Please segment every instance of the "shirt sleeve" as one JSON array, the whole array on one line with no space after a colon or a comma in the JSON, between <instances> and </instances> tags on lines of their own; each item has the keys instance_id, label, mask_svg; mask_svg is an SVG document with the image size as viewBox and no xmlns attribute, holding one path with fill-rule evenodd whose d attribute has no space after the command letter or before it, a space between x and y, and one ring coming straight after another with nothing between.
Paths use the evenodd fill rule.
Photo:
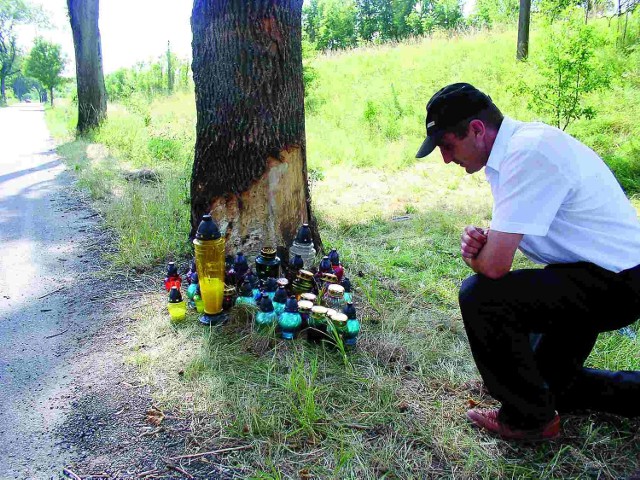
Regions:
<instances>
[{"instance_id":1,"label":"shirt sleeve","mask_svg":"<svg viewBox=\"0 0 640 480\"><path fill-rule=\"evenodd\" d=\"M502 163L499 175L499 181L494 197L494 204L491 228L500 232L540 236L545 236L557 213L571 188L571 182L561 171L558 165L539 150L521 150L507 154Z\"/></svg>"}]
</instances>

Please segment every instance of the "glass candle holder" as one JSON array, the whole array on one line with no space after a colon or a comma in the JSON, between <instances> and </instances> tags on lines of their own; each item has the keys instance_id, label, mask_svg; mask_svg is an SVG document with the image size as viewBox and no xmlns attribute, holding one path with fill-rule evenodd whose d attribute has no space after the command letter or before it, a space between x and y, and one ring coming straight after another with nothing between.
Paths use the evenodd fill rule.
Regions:
<instances>
[{"instance_id":1,"label":"glass candle holder","mask_svg":"<svg viewBox=\"0 0 640 480\"><path fill-rule=\"evenodd\" d=\"M184 320L186 316L186 304L184 301L180 292L176 286L173 286L170 291L168 299L167 307L172 321L176 321L175 322Z\"/></svg>"},{"instance_id":2,"label":"glass candle holder","mask_svg":"<svg viewBox=\"0 0 640 480\"><path fill-rule=\"evenodd\" d=\"M235 303L236 291L235 287L229 285L225 285L224 290L223 306L223 310L229 310Z\"/></svg>"},{"instance_id":3,"label":"glass candle holder","mask_svg":"<svg viewBox=\"0 0 640 480\"><path fill-rule=\"evenodd\" d=\"M313 292L315 286L314 279L314 275L310 271L304 270L300 270L298 273L296 278L293 282L291 288L292 293L298 296L302 295L304 293L309 293Z\"/></svg>"},{"instance_id":4,"label":"glass candle holder","mask_svg":"<svg viewBox=\"0 0 640 480\"><path fill-rule=\"evenodd\" d=\"M326 335L326 330L327 320L326 318L327 308L322 306L317 305L312 307L308 320L307 339L312 342L320 342Z\"/></svg>"},{"instance_id":5,"label":"glass candle holder","mask_svg":"<svg viewBox=\"0 0 640 480\"><path fill-rule=\"evenodd\" d=\"M317 300L317 296L315 294L311 293L304 293L300 295L300 300L308 301L312 303L312 305L315 305Z\"/></svg>"},{"instance_id":6,"label":"glass candle holder","mask_svg":"<svg viewBox=\"0 0 640 480\"><path fill-rule=\"evenodd\" d=\"M349 278L344 276L340 283L343 287L345 291L344 297L346 302L353 301L352 286L352 285Z\"/></svg>"},{"instance_id":7,"label":"glass candle holder","mask_svg":"<svg viewBox=\"0 0 640 480\"><path fill-rule=\"evenodd\" d=\"M295 256L299 254L302 259L304 264L307 268L311 268L314 262L316 254L316 251L313 245L311 230L308 224L304 223L300 228L289 250L290 257L288 263L292 263Z\"/></svg>"},{"instance_id":8,"label":"glass candle holder","mask_svg":"<svg viewBox=\"0 0 640 480\"><path fill-rule=\"evenodd\" d=\"M257 276L262 280L265 280L270 277L278 278L280 274L280 266L281 262L279 257L276 254L276 248L270 247L264 247L256 258L255 260Z\"/></svg>"},{"instance_id":9,"label":"glass candle holder","mask_svg":"<svg viewBox=\"0 0 640 480\"><path fill-rule=\"evenodd\" d=\"M288 297L286 290L284 286L280 285L274 295L273 301L273 305L276 313L279 317L284 311L285 307Z\"/></svg>"},{"instance_id":10,"label":"glass candle holder","mask_svg":"<svg viewBox=\"0 0 640 480\"><path fill-rule=\"evenodd\" d=\"M259 311L256 315L255 320L256 326L258 329L265 330L270 328L277 323L277 315L275 312L272 302L267 294L263 294L260 300L259 305Z\"/></svg>"},{"instance_id":11,"label":"glass candle holder","mask_svg":"<svg viewBox=\"0 0 640 480\"><path fill-rule=\"evenodd\" d=\"M338 335L342 337L346 333L347 329L347 325L348 319L346 315L342 313L336 313L331 316L331 323Z\"/></svg>"},{"instance_id":12,"label":"glass candle holder","mask_svg":"<svg viewBox=\"0 0 640 480\"><path fill-rule=\"evenodd\" d=\"M199 313L204 313L204 302L199 292L198 291L194 297L193 301L195 305L196 311Z\"/></svg>"},{"instance_id":13,"label":"glass candle holder","mask_svg":"<svg viewBox=\"0 0 640 480\"><path fill-rule=\"evenodd\" d=\"M221 235L217 226L210 215L204 215L196 233L196 237L193 241L201 296L204 303L204 316L199 320L204 324L220 323L225 320L225 316L221 315L224 291L225 261L225 239Z\"/></svg>"},{"instance_id":14,"label":"glass candle holder","mask_svg":"<svg viewBox=\"0 0 640 480\"><path fill-rule=\"evenodd\" d=\"M344 307L345 307L346 303L344 299L344 289L342 286L335 284L329 284L329 285L322 298L322 304L328 308L336 310L337 312L341 312Z\"/></svg>"},{"instance_id":15,"label":"glass candle holder","mask_svg":"<svg viewBox=\"0 0 640 480\"><path fill-rule=\"evenodd\" d=\"M170 292L172 287L175 286L179 289L181 288L181 284L182 280L179 274L176 266L174 262L169 262L167 269L167 275L164 279L164 284L166 291Z\"/></svg>"},{"instance_id":16,"label":"glass candle holder","mask_svg":"<svg viewBox=\"0 0 640 480\"><path fill-rule=\"evenodd\" d=\"M252 290L251 286L248 280L246 280L241 284L240 292L237 298L236 297L235 305L255 305L255 301Z\"/></svg>"},{"instance_id":17,"label":"glass candle holder","mask_svg":"<svg viewBox=\"0 0 640 480\"><path fill-rule=\"evenodd\" d=\"M361 327L360 322L356 319L348 319L346 332L344 334L344 344L348 346L352 347L356 345L357 340Z\"/></svg>"},{"instance_id":18,"label":"glass candle holder","mask_svg":"<svg viewBox=\"0 0 640 480\"><path fill-rule=\"evenodd\" d=\"M302 322L301 316L298 310L298 305L296 300L293 296L287 300L284 312L278 317L278 324L281 330L281 336L285 339L293 339L296 331L300 326Z\"/></svg>"},{"instance_id":19,"label":"glass candle holder","mask_svg":"<svg viewBox=\"0 0 640 480\"><path fill-rule=\"evenodd\" d=\"M277 290L278 286L276 279L272 277L270 277L266 279L264 286L264 291L269 297L272 301Z\"/></svg>"},{"instance_id":20,"label":"glass candle holder","mask_svg":"<svg viewBox=\"0 0 640 480\"><path fill-rule=\"evenodd\" d=\"M246 274L249 269L248 262L246 258L240 250L236 255L234 259L233 270L234 270L236 279L235 280L238 285L242 283Z\"/></svg>"},{"instance_id":21,"label":"glass candle holder","mask_svg":"<svg viewBox=\"0 0 640 480\"><path fill-rule=\"evenodd\" d=\"M298 308L301 318L302 323L300 329L306 329L309 324L309 317L312 309L314 305L312 302L305 300L300 300L298 303Z\"/></svg>"}]
</instances>

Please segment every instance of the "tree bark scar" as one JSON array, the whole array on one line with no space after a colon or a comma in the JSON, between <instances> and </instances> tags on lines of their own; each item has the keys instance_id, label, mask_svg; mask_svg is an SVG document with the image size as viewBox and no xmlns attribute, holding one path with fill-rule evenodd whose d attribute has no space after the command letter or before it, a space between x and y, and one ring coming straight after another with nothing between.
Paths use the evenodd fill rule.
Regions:
<instances>
[{"instance_id":1,"label":"tree bark scar","mask_svg":"<svg viewBox=\"0 0 640 480\"><path fill-rule=\"evenodd\" d=\"M299 225L307 221L307 209L306 186L300 172L303 167L302 149L298 146L290 146L279 152L277 157L267 157L267 167L263 175L251 184L247 190L239 194L231 194L214 198L210 206L210 211L223 230L230 248L241 248L250 253L257 253L262 246L288 246L295 234Z\"/></svg>"}]
</instances>

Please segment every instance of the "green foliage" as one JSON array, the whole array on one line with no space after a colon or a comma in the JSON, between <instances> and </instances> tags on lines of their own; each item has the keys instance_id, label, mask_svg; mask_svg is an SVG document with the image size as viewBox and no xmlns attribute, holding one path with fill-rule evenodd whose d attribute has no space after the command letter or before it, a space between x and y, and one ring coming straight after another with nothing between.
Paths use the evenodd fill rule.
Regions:
<instances>
[{"instance_id":1,"label":"green foliage","mask_svg":"<svg viewBox=\"0 0 640 480\"><path fill-rule=\"evenodd\" d=\"M133 96L145 97L147 101L158 95L171 94L174 90L184 92L193 89L193 83L191 77L189 60L179 58L168 49L166 55L161 56L153 62L139 62L133 67L119 69L105 76L105 86L109 100L113 102L120 101L129 101Z\"/></svg>"},{"instance_id":2,"label":"green foliage","mask_svg":"<svg viewBox=\"0 0 640 480\"><path fill-rule=\"evenodd\" d=\"M53 105L53 89L62 84L64 80L61 74L64 68L66 61L62 54L60 45L47 41L40 37L38 37L34 40L34 44L25 62L25 75L32 77L38 80L49 90L51 97L51 105Z\"/></svg>"},{"instance_id":3,"label":"green foliage","mask_svg":"<svg viewBox=\"0 0 640 480\"><path fill-rule=\"evenodd\" d=\"M334 0L313 0L303 8L303 26L306 39L320 50L332 50L351 47L364 42L400 41L409 37L433 32L437 28L452 30L464 26L461 0L430 0L426 1L410 0L357 0L345 2Z\"/></svg>"},{"instance_id":4,"label":"green foliage","mask_svg":"<svg viewBox=\"0 0 640 480\"><path fill-rule=\"evenodd\" d=\"M512 24L517 21L519 12L519 0L477 0L475 4L473 14L471 18L472 23L478 26L491 26L495 24Z\"/></svg>"},{"instance_id":5,"label":"green foliage","mask_svg":"<svg viewBox=\"0 0 640 480\"><path fill-rule=\"evenodd\" d=\"M583 117L591 120L595 115L595 109L585 104L585 96L608 86L610 82L608 71L593 58L596 48L604 44L604 40L598 36L593 28L575 20L548 27L549 42L545 45L542 60L535 63L541 79L537 81L530 76L521 82L517 90L528 95L530 99L529 106L542 115L552 124L563 130L572 122Z\"/></svg>"},{"instance_id":6,"label":"green foliage","mask_svg":"<svg viewBox=\"0 0 640 480\"><path fill-rule=\"evenodd\" d=\"M21 68L20 62L21 53L17 47L16 26L32 23L36 23L40 24L44 23L42 12L41 8L31 5L28 1L22 0L0 0L0 80L2 83L2 90L0 93L0 105L6 104L6 94L5 87L7 78L19 72Z\"/></svg>"}]
</instances>

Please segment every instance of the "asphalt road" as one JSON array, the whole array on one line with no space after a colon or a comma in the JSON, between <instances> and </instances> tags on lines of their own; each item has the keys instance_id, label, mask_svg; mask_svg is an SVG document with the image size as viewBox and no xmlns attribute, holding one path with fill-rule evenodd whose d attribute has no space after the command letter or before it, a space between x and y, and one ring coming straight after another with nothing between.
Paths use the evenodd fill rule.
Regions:
<instances>
[{"instance_id":1,"label":"asphalt road","mask_svg":"<svg viewBox=\"0 0 640 480\"><path fill-rule=\"evenodd\" d=\"M73 365L78 359L79 348L98 326L98 317L92 310L87 297L96 288L89 278L96 259L86 252L98 219L75 195L70 176L56 153L44 121L43 107L38 104L21 104L0 109L0 479L31 478L57 478L73 448L55 435L55 430L69 410Z\"/></svg>"}]
</instances>

